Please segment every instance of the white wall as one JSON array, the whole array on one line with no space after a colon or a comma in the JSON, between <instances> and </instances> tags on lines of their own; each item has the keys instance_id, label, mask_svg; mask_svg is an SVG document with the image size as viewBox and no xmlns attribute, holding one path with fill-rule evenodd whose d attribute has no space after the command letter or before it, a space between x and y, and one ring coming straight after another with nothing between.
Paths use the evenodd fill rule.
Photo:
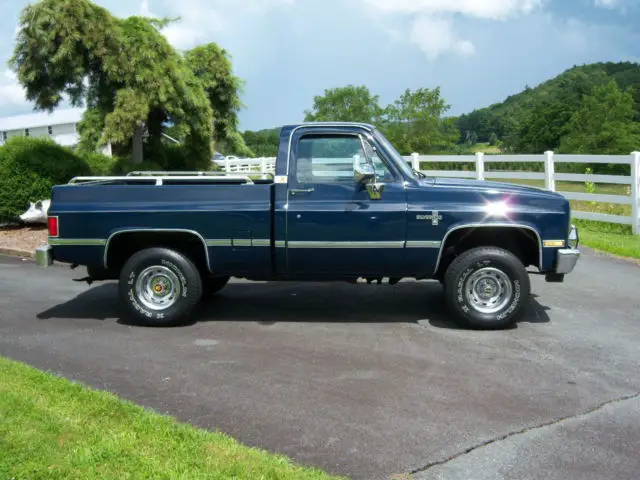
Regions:
<instances>
[{"instance_id":1,"label":"white wall","mask_svg":"<svg viewBox=\"0 0 640 480\"><path fill-rule=\"evenodd\" d=\"M49 134L49 126L42 126L29 128L29 137L37 138L40 137L49 137L61 144L66 145L79 141L79 136L77 133L76 126L73 122L68 124L51 125L52 134ZM25 137L25 129L17 129L13 130L6 130L7 139L14 137ZM0 146L3 142L4 135L0 131Z\"/></svg>"},{"instance_id":2,"label":"white wall","mask_svg":"<svg viewBox=\"0 0 640 480\"><path fill-rule=\"evenodd\" d=\"M61 135L74 134L76 133L76 129L75 124L63 124L59 125L55 125L52 127L53 131L53 135Z\"/></svg>"},{"instance_id":3,"label":"white wall","mask_svg":"<svg viewBox=\"0 0 640 480\"><path fill-rule=\"evenodd\" d=\"M48 127L39 127L35 128L30 128L29 131L29 136L34 138L39 137L44 137L49 135L48 132ZM24 131L21 131L22 135L26 135Z\"/></svg>"}]
</instances>

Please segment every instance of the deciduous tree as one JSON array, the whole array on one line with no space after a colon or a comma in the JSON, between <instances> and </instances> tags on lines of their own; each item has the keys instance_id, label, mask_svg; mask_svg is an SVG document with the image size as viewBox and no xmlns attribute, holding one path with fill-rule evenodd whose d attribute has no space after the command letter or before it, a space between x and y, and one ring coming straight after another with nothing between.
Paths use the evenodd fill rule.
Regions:
<instances>
[{"instance_id":1,"label":"deciduous tree","mask_svg":"<svg viewBox=\"0 0 640 480\"><path fill-rule=\"evenodd\" d=\"M344 121L361 122L373 124L377 123L382 115L383 111L379 104L379 95L372 95L368 88L364 86L359 86L349 85L349 86L330 89L326 89L323 95L314 97L312 109L305 111L305 121Z\"/></svg>"},{"instance_id":2,"label":"deciduous tree","mask_svg":"<svg viewBox=\"0 0 640 480\"><path fill-rule=\"evenodd\" d=\"M635 115L634 98L631 91L622 91L613 81L604 86L596 87L591 94L584 97L581 108L572 115L567 127L568 133L562 139L558 151L564 153L627 154L640 148L640 123L634 121Z\"/></svg>"},{"instance_id":3,"label":"deciduous tree","mask_svg":"<svg viewBox=\"0 0 640 480\"><path fill-rule=\"evenodd\" d=\"M401 153L408 154L413 152L424 153L431 153L452 148L460 138L460 133L455 124L455 119L442 118L444 114L450 107L441 96L440 87L434 89L422 88L412 91L408 89L391 105L387 107L383 130L389 139Z\"/></svg>"}]
</instances>

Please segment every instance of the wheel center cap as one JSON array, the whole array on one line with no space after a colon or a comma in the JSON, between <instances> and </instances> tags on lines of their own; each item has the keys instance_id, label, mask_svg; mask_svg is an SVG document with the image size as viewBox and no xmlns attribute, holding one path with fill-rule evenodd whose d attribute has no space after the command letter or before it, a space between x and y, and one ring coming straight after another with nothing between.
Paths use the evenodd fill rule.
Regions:
<instances>
[{"instance_id":1,"label":"wheel center cap","mask_svg":"<svg viewBox=\"0 0 640 480\"><path fill-rule=\"evenodd\" d=\"M169 286L169 281L165 278L158 278L153 281L151 288L155 296L164 296L168 294Z\"/></svg>"},{"instance_id":2,"label":"wheel center cap","mask_svg":"<svg viewBox=\"0 0 640 480\"><path fill-rule=\"evenodd\" d=\"M477 291L479 296L483 299L488 299L494 296L496 292L496 287L494 283L488 280L484 280L479 283Z\"/></svg>"}]
</instances>

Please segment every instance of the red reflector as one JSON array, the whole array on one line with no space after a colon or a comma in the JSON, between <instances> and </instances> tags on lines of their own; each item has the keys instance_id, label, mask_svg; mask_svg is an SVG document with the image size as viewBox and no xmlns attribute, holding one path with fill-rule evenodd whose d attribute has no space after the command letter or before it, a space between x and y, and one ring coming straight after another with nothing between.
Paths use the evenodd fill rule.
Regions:
<instances>
[{"instance_id":1,"label":"red reflector","mask_svg":"<svg viewBox=\"0 0 640 480\"><path fill-rule=\"evenodd\" d=\"M58 217L48 217L48 228L49 236L53 237L57 237L59 233L58 226Z\"/></svg>"}]
</instances>

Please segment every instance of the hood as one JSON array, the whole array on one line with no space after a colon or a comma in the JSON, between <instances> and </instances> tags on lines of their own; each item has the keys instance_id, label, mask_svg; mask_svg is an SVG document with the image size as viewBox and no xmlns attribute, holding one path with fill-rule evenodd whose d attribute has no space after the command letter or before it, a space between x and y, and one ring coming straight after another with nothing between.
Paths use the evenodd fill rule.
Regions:
<instances>
[{"instance_id":1,"label":"hood","mask_svg":"<svg viewBox=\"0 0 640 480\"><path fill-rule=\"evenodd\" d=\"M476 191L493 191L489 193L521 194L528 195L537 195L546 197L559 198L564 199L563 195L540 188L531 186L508 183L504 182L486 181L466 179L456 178L445 178L437 177L432 180L431 185L441 186L442 187L464 188L472 189Z\"/></svg>"}]
</instances>

